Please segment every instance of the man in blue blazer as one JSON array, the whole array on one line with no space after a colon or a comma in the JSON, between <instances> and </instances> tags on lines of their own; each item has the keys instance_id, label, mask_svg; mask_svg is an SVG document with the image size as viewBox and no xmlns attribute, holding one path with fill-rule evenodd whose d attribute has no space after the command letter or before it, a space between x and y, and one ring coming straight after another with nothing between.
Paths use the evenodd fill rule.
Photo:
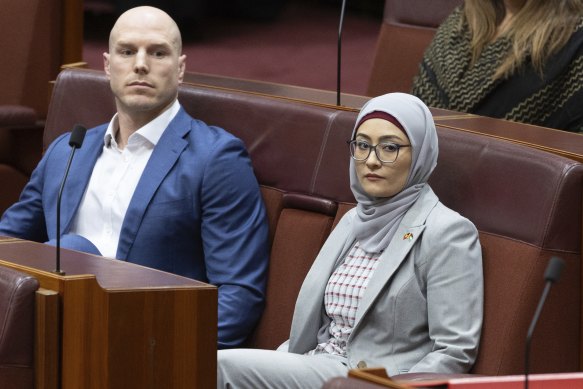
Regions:
<instances>
[{"instance_id":1,"label":"man in blue blazer","mask_svg":"<svg viewBox=\"0 0 583 389\"><path fill-rule=\"evenodd\" d=\"M111 31L108 53L104 53L104 64L115 98L117 112L111 122L89 130L82 147L76 153L62 197L60 232L56 231L56 206L60 181L70 153L67 133L54 141L33 173L18 202L6 211L0 222L0 234L42 242L54 240L58 233L62 235L62 246L116 258L218 285L219 349L241 345L250 332L263 310L268 256L268 230L264 206L248 155L242 142L225 131L191 118L177 102L178 86L183 78L185 63L178 26L165 12L152 7L137 7L121 15Z\"/></svg>"}]
</instances>

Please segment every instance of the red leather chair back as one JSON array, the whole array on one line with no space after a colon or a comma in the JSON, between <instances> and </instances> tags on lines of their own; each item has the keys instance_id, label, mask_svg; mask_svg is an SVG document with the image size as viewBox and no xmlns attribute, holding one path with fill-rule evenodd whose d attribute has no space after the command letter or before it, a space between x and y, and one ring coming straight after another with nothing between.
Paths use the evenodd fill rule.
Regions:
<instances>
[{"instance_id":1,"label":"red leather chair back","mask_svg":"<svg viewBox=\"0 0 583 389\"><path fill-rule=\"evenodd\" d=\"M463 0L386 0L383 21L379 35L367 91L367 95L375 96L394 91L410 92L413 79L417 72L425 50L433 38L436 29L455 7L461 4Z\"/></svg>"},{"instance_id":2,"label":"red leather chair back","mask_svg":"<svg viewBox=\"0 0 583 389\"><path fill-rule=\"evenodd\" d=\"M35 293L39 286L38 279L10 268L0 266L0 388L17 388L21 389L34 388L34 369Z\"/></svg>"}]
</instances>

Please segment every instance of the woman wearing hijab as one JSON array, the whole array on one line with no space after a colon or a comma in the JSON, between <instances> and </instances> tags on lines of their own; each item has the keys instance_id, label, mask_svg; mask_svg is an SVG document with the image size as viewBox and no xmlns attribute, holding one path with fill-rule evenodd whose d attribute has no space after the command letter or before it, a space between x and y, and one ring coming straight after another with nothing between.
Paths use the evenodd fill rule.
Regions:
<instances>
[{"instance_id":1,"label":"woman wearing hijab","mask_svg":"<svg viewBox=\"0 0 583 389\"><path fill-rule=\"evenodd\" d=\"M468 373L476 358L482 323L483 303L483 285L481 253L477 230L471 222L440 203L427 181L437 163L438 147L436 129L430 112L423 102L414 96L402 93L391 93L370 100L361 110L350 143L350 183L358 205L342 218L325 243L305 279L296 302L290 337L277 351L241 349L218 351L218 388L226 388L296 388L319 387L331 377L345 376L350 368L384 367L390 375L411 372Z\"/></svg>"}]
</instances>

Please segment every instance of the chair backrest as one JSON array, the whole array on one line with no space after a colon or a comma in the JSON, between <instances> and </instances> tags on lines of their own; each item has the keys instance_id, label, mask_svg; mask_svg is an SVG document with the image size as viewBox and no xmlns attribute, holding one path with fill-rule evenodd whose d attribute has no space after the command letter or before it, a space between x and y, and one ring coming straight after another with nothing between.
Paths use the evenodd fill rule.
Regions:
<instances>
[{"instance_id":1,"label":"chair backrest","mask_svg":"<svg viewBox=\"0 0 583 389\"><path fill-rule=\"evenodd\" d=\"M581 294L581 233L583 165L575 161L524 146L477 134L438 126L440 154L438 164L430 183L444 204L472 220L479 229L484 257L485 291L485 319L480 354L473 372L492 375L522 373L524 338L543 286L543 273L549 256L558 254L567 261L567 272L551 292L536 331L532 346L532 372L572 371L579 369ZM180 87L179 100L191 115L208 123L226 128L244 141L249 151L268 211L272 242L266 310L249 345L253 347L273 348L287 338L296 297L302 281L320 247L337 221L354 203L348 180L348 156L345 140L349 138L357 113L353 110L212 87L186 84ZM45 133L45 146L59 134L79 122L89 127L109 120L114 111L113 99L103 72L70 69L61 73L55 86Z\"/></svg>"},{"instance_id":2,"label":"chair backrest","mask_svg":"<svg viewBox=\"0 0 583 389\"><path fill-rule=\"evenodd\" d=\"M410 92L413 79L417 72L425 50L433 38L436 29L455 7L461 4L463 0L386 0L383 21L379 34L370 78L367 91L368 96L375 96L394 91Z\"/></svg>"},{"instance_id":3,"label":"chair backrest","mask_svg":"<svg viewBox=\"0 0 583 389\"><path fill-rule=\"evenodd\" d=\"M0 388L34 388L34 352L35 312L35 293L39 286L38 279L10 268L0 266Z\"/></svg>"},{"instance_id":4,"label":"chair backrest","mask_svg":"<svg viewBox=\"0 0 583 389\"><path fill-rule=\"evenodd\" d=\"M550 256L557 255L567 260L567 270L550 294L533 339L531 364L533 371L542 372L565 371L578 371L580 358L581 260L581 230L583 166L578 162L512 143L470 133L438 127L440 148L439 163L429 182L444 204L454 209L474 222L479 230L483 253L485 292L484 326L478 360L472 372L489 375L521 374L524 367L524 346L527 329L544 285L543 274Z\"/></svg>"}]
</instances>

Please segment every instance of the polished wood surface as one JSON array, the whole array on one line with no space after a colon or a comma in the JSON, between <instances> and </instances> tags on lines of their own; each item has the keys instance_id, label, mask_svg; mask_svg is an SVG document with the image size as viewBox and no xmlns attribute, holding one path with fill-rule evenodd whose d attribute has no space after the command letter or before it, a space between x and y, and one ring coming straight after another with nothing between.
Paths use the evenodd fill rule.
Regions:
<instances>
[{"instance_id":1,"label":"polished wood surface","mask_svg":"<svg viewBox=\"0 0 583 389\"><path fill-rule=\"evenodd\" d=\"M227 77L207 74L187 72L184 77L184 83L192 85L212 88L246 92L248 93L280 98L288 100L295 100L311 104L332 107L342 110L358 112L371 97L342 93L340 106L336 105L337 93L332 91L309 88L290 85ZM469 116L467 114L454 111L435 108L431 108L432 114L437 118L442 117L446 119ZM74 65L68 67L84 67L81 65Z\"/></svg>"},{"instance_id":2,"label":"polished wood surface","mask_svg":"<svg viewBox=\"0 0 583 389\"><path fill-rule=\"evenodd\" d=\"M583 162L583 137L578 134L521 123L435 108L430 108L437 125L458 130L476 133L487 136L494 137L525 145L560 155ZM319 105L336 106L336 92L286 85L197 73L185 73L184 82L197 85L243 91L293 100L298 100ZM358 111L370 97L346 94L342 94L340 109Z\"/></svg>"},{"instance_id":3,"label":"polished wood surface","mask_svg":"<svg viewBox=\"0 0 583 389\"><path fill-rule=\"evenodd\" d=\"M306 101L328 105L336 105L337 92L290 85L235 78L200 73L186 72L184 78L184 83L221 88L232 90L238 90L265 95L281 97L288 99ZM345 108L349 109L360 108L370 97L341 93L341 105L340 109Z\"/></svg>"},{"instance_id":4,"label":"polished wood surface","mask_svg":"<svg viewBox=\"0 0 583 389\"><path fill-rule=\"evenodd\" d=\"M63 0L62 7L62 24L63 28L62 39L62 53L61 64L65 64L83 61L84 14L83 1L79 0Z\"/></svg>"},{"instance_id":5,"label":"polished wood surface","mask_svg":"<svg viewBox=\"0 0 583 389\"><path fill-rule=\"evenodd\" d=\"M57 292L41 288L36 293L36 299L35 303L36 309L35 313L36 317L35 340L35 389L57 389L59 385L59 344L60 336L59 331L60 325L59 302L59 296Z\"/></svg>"},{"instance_id":6,"label":"polished wood surface","mask_svg":"<svg viewBox=\"0 0 583 389\"><path fill-rule=\"evenodd\" d=\"M448 388L453 389L522 389L526 386L524 382L525 378L524 375L516 375L512 376L484 377L465 378L453 379L448 381ZM583 373L577 372L571 373L539 374L533 374L529 375L529 388L534 389L568 389L583 388Z\"/></svg>"},{"instance_id":7,"label":"polished wood surface","mask_svg":"<svg viewBox=\"0 0 583 389\"><path fill-rule=\"evenodd\" d=\"M216 371L217 319L217 288L201 282L121 261L109 259L69 250L62 250L61 265L66 275L53 274L55 262L55 248L47 245L0 236L0 265L11 267L35 276L43 288L56 291L59 295L60 323L59 337L60 357L59 375L61 388L210 388L216 385ZM55 324L48 312L40 318L49 328ZM45 374L50 374L50 367L41 366Z\"/></svg>"},{"instance_id":8,"label":"polished wood surface","mask_svg":"<svg viewBox=\"0 0 583 389\"><path fill-rule=\"evenodd\" d=\"M387 374L385 368L379 367L381 368L374 368L352 369L348 371L348 377L355 378L368 382L380 385L380 386L395 389L406 389L411 387L405 384L400 384L392 380Z\"/></svg>"}]
</instances>

